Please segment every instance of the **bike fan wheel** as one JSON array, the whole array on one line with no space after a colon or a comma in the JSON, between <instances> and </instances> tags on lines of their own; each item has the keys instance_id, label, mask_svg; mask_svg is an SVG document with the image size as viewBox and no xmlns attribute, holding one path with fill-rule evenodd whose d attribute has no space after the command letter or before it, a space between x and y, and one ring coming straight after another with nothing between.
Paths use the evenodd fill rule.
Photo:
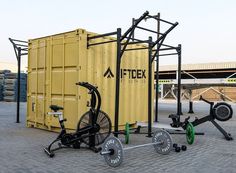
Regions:
<instances>
[{"instance_id":1,"label":"bike fan wheel","mask_svg":"<svg viewBox=\"0 0 236 173\"><path fill-rule=\"evenodd\" d=\"M96 146L102 144L109 135L110 135L111 131L111 121L109 117L105 112L101 111L100 111L98 115L96 123L100 128L100 130L99 131L95 133L95 144ZM82 116L77 126L77 130L78 132L80 128L81 129L89 125L91 125L91 122L89 122L89 116L90 112L89 111L82 115ZM88 145L89 145L89 137L85 137L84 139L83 137L83 142Z\"/></svg>"}]
</instances>

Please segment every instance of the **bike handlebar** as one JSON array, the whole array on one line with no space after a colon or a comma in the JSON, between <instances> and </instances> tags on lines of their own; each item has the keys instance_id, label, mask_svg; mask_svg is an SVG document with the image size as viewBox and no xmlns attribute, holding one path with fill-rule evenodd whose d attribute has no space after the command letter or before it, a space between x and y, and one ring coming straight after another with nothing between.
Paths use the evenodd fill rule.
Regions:
<instances>
[{"instance_id":1,"label":"bike handlebar","mask_svg":"<svg viewBox=\"0 0 236 173\"><path fill-rule=\"evenodd\" d=\"M76 85L85 86L89 83L87 82L77 82Z\"/></svg>"},{"instance_id":2,"label":"bike handlebar","mask_svg":"<svg viewBox=\"0 0 236 173\"><path fill-rule=\"evenodd\" d=\"M91 91L92 90L96 91L98 89L96 87L92 85L87 82L77 82L76 85L79 85L84 87Z\"/></svg>"},{"instance_id":3,"label":"bike handlebar","mask_svg":"<svg viewBox=\"0 0 236 173\"><path fill-rule=\"evenodd\" d=\"M98 100L97 109L97 114L100 110L101 102L101 97L99 92L97 88L98 87L96 87L92 85L87 82L77 82L76 85L79 85L88 89L89 90L89 94L92 94L92 96L95 92L95 96L96 95Z\"/></svg>"}]
</instances>

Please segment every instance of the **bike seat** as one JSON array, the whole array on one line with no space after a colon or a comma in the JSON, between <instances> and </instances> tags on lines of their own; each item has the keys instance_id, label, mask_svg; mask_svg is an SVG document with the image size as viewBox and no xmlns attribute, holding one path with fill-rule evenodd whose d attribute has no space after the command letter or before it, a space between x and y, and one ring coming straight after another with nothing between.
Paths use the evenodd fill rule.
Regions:
<instances>
[{"instance_id":1,"label":"bike seat","mask_svg":"<svg viewBox=\"0 0 236 173\"><path fill-rule=\"evenodd\" d=\"M57 112L59 110L63 110L63 107L62 107L55 105L50 105L50 109L51 109L55 112Z\"/></svg>"}]
</instances>

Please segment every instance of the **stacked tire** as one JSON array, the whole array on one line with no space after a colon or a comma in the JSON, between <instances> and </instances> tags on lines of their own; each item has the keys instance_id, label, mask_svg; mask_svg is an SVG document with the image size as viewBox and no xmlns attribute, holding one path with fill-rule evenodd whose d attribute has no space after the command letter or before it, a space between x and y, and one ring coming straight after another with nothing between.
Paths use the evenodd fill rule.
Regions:
<instances>
[{"instance_id":1,"label":"stacked tire","mask_svg":"<svg viewBox=\"0 0 236 173\"><path fill-rule=\"evenodd\" d=\"M4 89L3 93L4 97L4 101L9 102L15 102L17 99L18 90L17 77L17 73L6 73L5 75L4 86L3 90ZM27 86L27 75L25 73L21 73L20 76L20 100L21 102L25 102L27 97L27 90L26 92Z\"/></svg>"},{"instance_id":2,"label":"stacked tire","mask_svg":"<svg viewBox=\"0 0 236 173\"><path fill-rule=\"evenodd\" d=\"M4 78L4 74L1 74L0 72L0 101L4 100L3 99L3 92Z\"/></svg>"},{"instance_id":3,"label":"stacked tire","mask_svg":"<svg viewBox=\"0 0 236 173\"><path fill-rule=\"evenodd\" d=\"M8 70L0 70L0 101L3 101L4 100L4 96L3 91L4 93L4 87L5 75L6 73L10 73L12 71Z\"/></svg>"}]
</instances>

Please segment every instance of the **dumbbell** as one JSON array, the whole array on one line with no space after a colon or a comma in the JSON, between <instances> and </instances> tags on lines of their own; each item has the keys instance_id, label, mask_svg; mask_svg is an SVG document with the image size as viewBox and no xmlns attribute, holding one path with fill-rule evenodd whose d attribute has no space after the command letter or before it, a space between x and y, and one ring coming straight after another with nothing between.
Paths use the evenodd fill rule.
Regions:
<instances>
[{"instance_id":1,"label":"dumbbell","mask_svg":"<svg viewBox=\"0 0 236 173\"><path fill-rule=\"evenodd\" d=\"M187 146L185 145L181 145L181 146L180 148L176 142L175 144L174 142L173 147L175 150L175 152L180 152L182 149L182 151L186 151L187 150Z\"/></svg>"}]
</instances>

